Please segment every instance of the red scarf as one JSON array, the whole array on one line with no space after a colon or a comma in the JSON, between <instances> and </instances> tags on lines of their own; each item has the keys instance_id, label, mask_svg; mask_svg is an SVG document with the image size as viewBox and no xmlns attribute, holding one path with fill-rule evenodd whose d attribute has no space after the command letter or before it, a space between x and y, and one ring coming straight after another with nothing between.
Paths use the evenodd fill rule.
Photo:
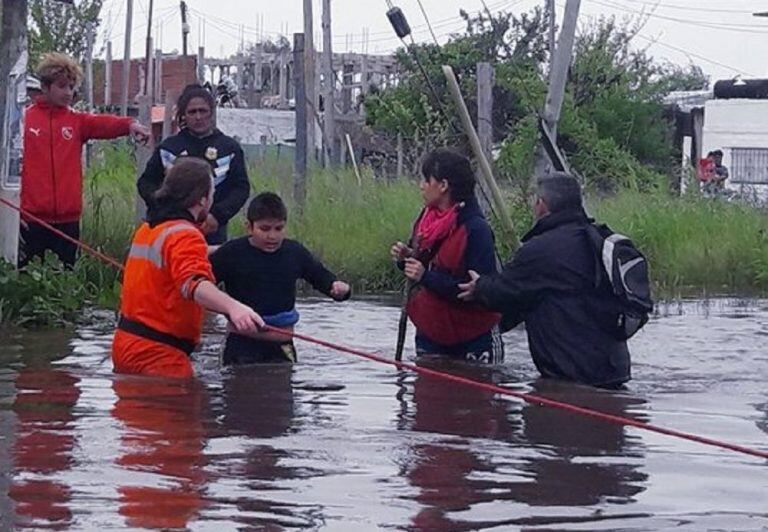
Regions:
<instances>
[{"instance_id":1,"label":"red scarf","mask_svg":"<svg viewBox=\"0 0 768 532\"><path fill-rule=\"evenodd\" d=\"M458 204L445 211L441 211L435 207L430 206L426 207L417 225L415 232L415 236L418 243L417 249L422 250L432 249L435 244L447 238L456 226L460 204Z\"/></svg>"}]
</instances>

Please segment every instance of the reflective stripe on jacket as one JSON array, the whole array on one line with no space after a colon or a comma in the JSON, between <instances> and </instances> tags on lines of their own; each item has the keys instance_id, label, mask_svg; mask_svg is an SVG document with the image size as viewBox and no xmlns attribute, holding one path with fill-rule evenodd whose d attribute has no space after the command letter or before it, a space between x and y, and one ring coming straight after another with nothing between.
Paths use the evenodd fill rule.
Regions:
<instances>
[{"instance_id":1,"label":"reflective stripe on jacket","mask_svg":"<svg viewBox=\"0 0 768 532\"><path fill-rule=\"evenodd\" d=\"M152 227L147 223L142 224L135 234L126 264L121 303L121 315L158 331L196 344L200 341L204 309L193 299L195 288L204 280L215 282L211 267L207 257L207 247L203 236L198 227L187 221L171 220Z\"/></svg>"}]
</instances>

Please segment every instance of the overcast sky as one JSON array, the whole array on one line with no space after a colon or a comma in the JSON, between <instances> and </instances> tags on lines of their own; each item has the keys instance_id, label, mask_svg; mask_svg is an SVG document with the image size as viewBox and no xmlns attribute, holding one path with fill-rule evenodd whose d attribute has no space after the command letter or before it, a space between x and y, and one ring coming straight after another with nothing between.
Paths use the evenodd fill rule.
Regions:
<instances>
[{"instance_id":1,"label":"overcast sky","mask_svg":"<svg viewBox=\"0 0 768 532\"><path fill-rule=\"evenodd\" d=\"M692 61L701 66L714 80L741 75L745 77L768 77L768 18L752 17L754 11L768 11L768 0L581 0L580 26L601 14L632 17L645 10L650 16L635 45L648 48L654 57L682 64ZM258 40L260 35L273 39L280 35L302 31L303 0L187 0L191 30L189 38L190 51L195 53L199 45L205 45L207 56L224 57L236 51L243 35L246 42ZM386 18L386 0L332 0L333 51L366 51L370 53L384 53L396 49L399 43ZM460 8L474 13L482 8L482 0L421 0L438 40L445 41L452 32L461 31L465 26L459 16ZM154 0L153 34L156 48L161 46L164 52L181 49L181 26L178 0ZM111 38L114 58L123 57L126 0L105 0L100 43ZM131 54L138 57L144 54L148 0L134 0L134 19ZM417 40L426 41L432 39L417 0L392 0L405 12ZM485 0L492 11L526 12L537 5L545 5L544 0ZM321 41L321 0L313 0L315 20L314 32L316 43ZM556 0L559 21L566 0Z\"/></svg>"}]
</instances>

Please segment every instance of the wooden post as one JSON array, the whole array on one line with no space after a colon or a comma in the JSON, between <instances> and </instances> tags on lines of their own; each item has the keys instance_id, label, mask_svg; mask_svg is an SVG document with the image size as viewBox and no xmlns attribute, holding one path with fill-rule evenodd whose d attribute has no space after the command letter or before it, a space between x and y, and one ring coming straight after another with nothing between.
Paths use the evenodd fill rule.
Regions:
<instances>
[{"instance_id":1,"label":"wooden post","mask_svg":"<svg viewBox=\"0 0 768 532\"><path fill-rule=\"evenodd\" d=\"M175 105L179 95L176 89L168 89L166 92L165 97L164 116L162 132L162 138L165 139L173 134L172 128L173 126L173 113Z\"/></svg>"},{"instance_id":2,"label":"wooden post","mask_svg":"<svg viewBox=\"0 0 768 532\"><path fill-rule=\"evenodd\" d=\"M442 68L447 80L448 88L457 107L466 134L470 141L471 147L480 168L479 175L484 182L485 187L491 192L491 200L498 218L504 229L510 236L513 247L517 247L518 243L511 218L507 210L499 188L494 179L492 169L485 154L461 93L459 85L452 68L444 64Z\"/></svg>"},{"instance_id":3,"label":"wooden post","mask_svg":"<svg viewBox=\"0 0 768 532\"><path fill-rule=\"evenodd\" d=\"M492 90L495 82L494 69L490 63L485 62L477 64L476 68L477 74L477 105L478 109L477 124L477 132L486 157L491 158L491 151L493 139L492 111L493 107L493 97Z\"/></svg>"},{"instance_id":4,"label":"wooden post","mask_svg":"<svg viewBox=\"0 0 768 532\"><path fill-rule=\"evenodd\" d=\"M333 166L338 164L339 155L335 140L336 136L335 127L334 91L335 85L335 78L333 68L332 34L331 23L331 0L323 0L322 24L323 34L323 76L324 118L323 123L324 137L324 141L330 144L325 147L325 152L329 165Z\"/></svg>"},{"instance_id":5,"label":"wooden post","mask_svg":"<svg viewBox=\"0 0 768 532\"><path fill-rule=\"evenodd\" d=\"M313 37L314 36L313 27L313 4L312 0L303 0L304 26L304 87L307 100L312 109L317 109L317 99L315 91L315 64L316 62ZM315 126L313 113L306 113L306 119L307 123L306 127L307 141L307 157L311 160L315 152Z\"/></svg>"},{"instance_id":6,"label":"wooden post","mask_svg":"<svg viewBox=\"0 0 768 532\"><path fill-rule=\"evenodd\" d=\"M151 137L146 146L138 145L136 149L137 173L137 179L141 176L152 153L153 145ZM138 106L139 112L138 119L140 123L148 125L151 129L151 102L148 95L143 94L138 97ZM136 192L136 220L138 224L146 217L146 206L142 198Z\"/></svg>"},{"instance_id":7,"label":"wooden post","mask_svg":"<svg viewBox=\"0 0 768 532\"><path fill-rule=\"evenodd\" d=\"M549 75L551 76L553 60L556 47L556 21L555 0L546 0L546 7L549 14L548 40L549 48L550 65L549 66Z\"/></svg>"},{"instance_id":8,"label":"wooden post","mask_svg":"<svg viewBox=\"0 0 768 532\"><path fill-rule=\"evenodd\" d=\"M93 77L93 52L94 32L93 25L90 21L86 26L86 40L85 63L85 96L89 112L93 109L94 96Z\"/></svg>"},{"instance_id":9,"label":"wooden post","mask_svg":"<svg viewBox=\"0 0 768 532\"><path fill-rule=\"evenodd\" d=\"M263 47L262 43L258 43L256 47L256 52L254 57L252 82L255 93L251 100L255 100L255 107L262 108L261 101L264 83L263 74Z\"/></svg>"},{"instance_id":10,"label":"wooden post","mask_svg":"<svg viewBox=\"0 0 768 532\"><path fill-rule=\"evenodd\" d=\"M308 111L305 75L306 71L304 62L305 56L305 36L301 33L294 33L293 66L295 93L296 146L295 153L293 192L293 198L296 206L301 213L303 209L306 195L306 187L308 131Z\"/></svg>"},{"instance_id":11,"label":"wooden post","mask_svg":"<svg viewBox=\"0 0 768 532\"><path fill-rule=\"evenodd\" d=\"M133 0L127 0L126 13L126 22L122 71L121 106L121 114L126 117L128 113L128 99L131 64L131 38L133 7Z\"/></svg>"},{"instance_id":12,"label":"wooden post","mask_svg":"<svg viewBox=\"0 0 768 532\"><path fill-rule=\"evenodd\" d=\"M0 4L2 21L0 25L0 198L15 205L20 205L21 183L21 167L24 129L23 112L26 90L27 50L27 1L3 0ZM20 219L18 211L4 205L0 205L0 258L4 259L15 266L18 259L19 231ZM3 503L0 514L0 523L4 523L7 515L11 515Z\"/></svg>"},{"instance_id":13,"label":"wooden post","mask_svg":"<svg viewBox=\"0 0 768 532\"><path fill-rule=\"evenodd\" d=\"M111 102L112 82L112 44L110 40L106 44L105 73L104 105L109 106L113 103Z\"/></svg>"},{"instance_id":14,"label":"wooden post","mask_svg":"<svg viewBox=\"0 0 768 532\"><path fill-rule=\"evenodd\" d=\"M285 110L288 106L288 68L286 58L286 52L281 49L279 57L279 100L278 107Z\"/></svg>"},{"instance_id":15,"label":"wooden post","mask_svg":"<svg viewBox=\"0 0 768 532\"><path fill-rule=\"evenodd\" d=\"M154 57L154 72L153 77L154 81L153 98L153 103L164 101L163 88L163 82L162 78L163 74L163 64L162 49L156 49Z\"/></svg>"},{"instance_id":16,"label":"wooden post","mask_svg":"<svg viewBox=\"0 0 768 532\"><path fill-rule=\"evenodd\" d=\"M354 72L354 65L347 62L347 57L345 54L342 70L343 71L342 78L342 110L345 115L351 112L352 108L352 88Z\"/></svg>"},{"instance_id":17,"label":"wooden post","mask_svg":"<svg viewBox=\"0 0 768 532\"><path fill-rule=\"evenodd\" d=\"M148 96L150 105L154 104L154 58L151 52L145 59L145 63L144 94ZM153 40L150 36L148 39L148 46L152 47Z\"/></svg>"},{"instance_id":18,"label":"wooden post","mask_svg":"<svg viewBox=\"0 0 768 532\"><path fill-rule=\"evenodd\" d=\"M543 120L553 139L557 139L557 127L563 102L568 70L571 61L580 4L580 0L566 0L564 19L557 46L551 64L547 97L544 111ZM535 168L533 180L550 172L551 163L545 151L540 148L537 151Z\"/></svg>"},{"instance_id":19,"label":"wooden post","mask_svg":"<svg viewBox=\"0 0 768 532\"><path fill-rule=\"evenodd\" d=\"M205 83L205 48L201 46L198 48L197 63L197 80L201 85Z\"/></svg>"},{"instance_id":20,"label":"wooden post","mask_svg":"<svg viewBox=\"0 0 768 532\"><path fill-rule=\"evenodd\" d=\"M477 132L483 152L488 160L492 160L493 127L492 122L493 97L492 92L494 81L494 69L490 63L484 62L476 64L477 80ZM480 188L477 192L478 202L487 218L492 214L492 207L490 202L491 192L487 187L484 180L479 179Z\"/></svg>"},{"instance_id":21,"label":"wooden post","mask_svg":"<svg viewBox=\"0 0 768 532\"><path fill-rule=\"evenodd\" d=\"M267 135L261 135L260 138L261 154L261 160L264 161L266 160L267 146L268 146L267 141Z\"/></svg>"},{"instance_id":22,"label":"wooden post","mask_svg":"<svg viewBox=\"0 0 768 532\"><path fill-rule=\"evenodd\" d=\"M349 133L346 133L345 136L347 148L350 155L353 166L354 171L356 175L357 181L359 186L363 185L362 184L361 174L360 173L351 139Z\"/></svg>"},{"instance_id":23,"label":"wooden post","mask_svg":"<svg viewBox=\"0 0 768 532\"><path fill-rule=\"evenodd\" d=\"M153 103L152 96L153 88L152 79L152 52L153 48L152 45L153 41L151 32L152 30L153 8L154 0L149 0L148 16L147 21L146 50L145 48L145 77L143 90L144 94L150 96L150 103Z\"/></svg>"},{"instance_id":24,"label":"wooden post","mask_svg":"<svg viewBox=\"0 0 768 532\"><path fill-rule=\"evenodd\" d=\"M182 56L186 58L188 51L188 35L190 31L190 27L187 21L187 6L185 1L181 0L180 5L181 16L182 26ZM186 83L186 77L185 80Z\"/></svg>"},{"instance_id":25,"label":"wooden post","mask_svg":"<svg viewBox=\"0 0 768 532\"><path fill-rule=\"evenodd\" d=\"M399 180L403 175L403 140L402 133L397 133L397 159L396 176Z\"/></svg>"}]
</instances>

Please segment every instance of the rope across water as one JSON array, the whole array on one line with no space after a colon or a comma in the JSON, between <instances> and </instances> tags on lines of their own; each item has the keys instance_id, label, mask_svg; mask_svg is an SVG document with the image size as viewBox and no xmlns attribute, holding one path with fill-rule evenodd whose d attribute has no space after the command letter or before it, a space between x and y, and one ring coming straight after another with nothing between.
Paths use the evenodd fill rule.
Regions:
<instances>
[{"instance_id":1,"label":"rope across water","mask_svg":"<svg viewBox=\"0 0 768 532\"><path fill-rule=\"evenodd\" d=\"M495 385L474 380L455 375L418 366L414 364L394 360L361 350L327 341L307 335L290 331L267 325L264 330L308 342L341 352L347 353L373 361L394 366L399 369L403 369L448 382L452 382L493 393L512 397L537 406L545 406L596 419L609 423L636 428L765 459L768 459L768 451L743 446L686 432L670 429L620 416L610 414L528 393L518 392ZM75 244L86 252L121 270L125 269L119 262L82 242L69 236L35 216L23 211L20 207L1 197L0 202L19 212L31 220L45 227L61 237Z\"/></svg>"}]
</instances>

